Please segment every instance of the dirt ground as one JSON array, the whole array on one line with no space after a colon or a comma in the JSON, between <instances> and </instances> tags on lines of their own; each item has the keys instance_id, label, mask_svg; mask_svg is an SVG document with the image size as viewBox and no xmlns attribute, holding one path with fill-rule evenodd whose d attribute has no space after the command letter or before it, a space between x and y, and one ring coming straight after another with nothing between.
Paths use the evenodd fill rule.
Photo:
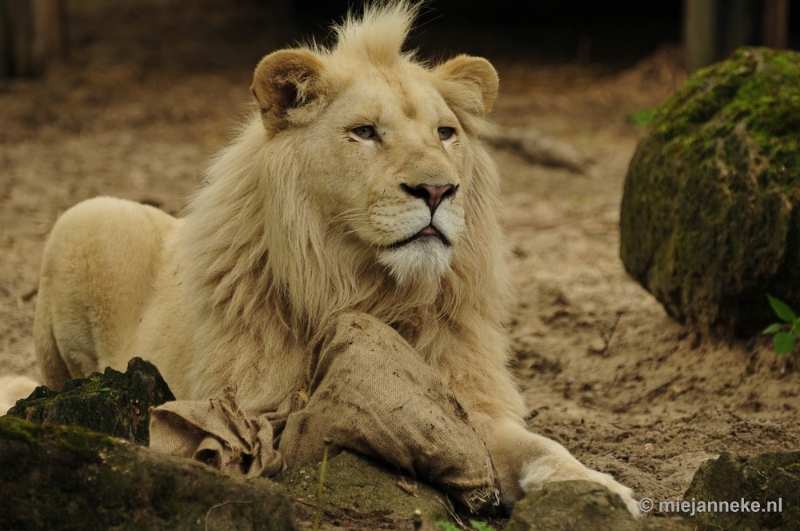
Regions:
<instances>
[{"instance_id":1,"label":"dirt ground","mask_svg":"<svg viewBox=\"0 0 800 531\"><path fill-rule=\"evenodd\" d=\"M768 339L705 338L668 317L659 303L627 275L618 256L620 200L627 164L643 131L626 120L634 110L659 104L685 80L676 50L666 47L626 70L611 72L596 65L536 63L493 57L501 78L501 92L493 117L500 126L533 126L547 136L574 145L590 162L584 174L532 164L517 153L499 149L494 152L504 178L505 207L503 213L518 296L511 323L518 380L530 410L529 428L559 441L590 467L612 474L642 497L663 500L682 495L699 463L727 449L747 454L798 449L800 438L798 415L800 384L797 354L776 359ZM114 2L83 0L71 3L71 60L53 67L41 80L0 80L0 375L25 374L37 379L32 332L40 260L46 237L58 215L79 201L102 194L155 203L168 212L179 214L199 183L208 158L229 140L234 126L249 109L249 80L258 57L299 37L289 27L245 1L223 12L218 1L194 2L177 12L176 2Z\"/></svg>"}]
</instances>

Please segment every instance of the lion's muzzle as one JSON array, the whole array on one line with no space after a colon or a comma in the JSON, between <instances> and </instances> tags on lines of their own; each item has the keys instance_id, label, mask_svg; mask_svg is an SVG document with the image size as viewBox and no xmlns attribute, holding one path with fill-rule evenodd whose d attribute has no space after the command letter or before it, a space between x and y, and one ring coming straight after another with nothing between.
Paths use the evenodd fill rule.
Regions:
<instances>
[{"instance_id":1,"label":"lion's muzzle","mask_svg":"<svg viewBox=\"0 0 800 531\"><path fill-rule=\"evenodd\" d=\"M413 197L423 199L429 207L432 217L436 210L444 199L455 196L459 186L451 184L441 185L421 184L413 187L406 184L401 184L401 188L407 193Z\"/></svg>"},{"instance_id":2,"label":"lion's muzzle","mask_svg":"<svg viewBox=\"0 0 800 531\"><path fill-rule=\"evenodd\" d=\"M444 246L451 246L449 240L431 223L415 234L408 238L392 244L387 248L392 249L397 249L421 238L438 238Z\"/></svg>"}]
</instances>

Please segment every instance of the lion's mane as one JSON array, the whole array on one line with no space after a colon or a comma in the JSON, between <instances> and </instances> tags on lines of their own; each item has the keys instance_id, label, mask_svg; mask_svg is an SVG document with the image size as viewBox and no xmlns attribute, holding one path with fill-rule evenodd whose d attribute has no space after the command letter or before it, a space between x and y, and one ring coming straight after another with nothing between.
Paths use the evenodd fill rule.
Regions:
<instances>
[{"instance_id":1,"label":"lion's mane","mask_svg":"<svg viewBox=\"0 0 800 531\"><path fill-rule=\"evenodd\" d=\"M445 359L448 345L436 340L442 326L455 327L465 334L483 336L482 343L494 343L502 352L506 344L502 327L507 315L509 285L504 243L496 214L499 208L499 179L497 170L479 136L491 126L485 119L469 112L476 104L473 93L453 84L440 88L447 102L454 102L462 125L471 137L467 153L473 183L466 201L466 234L454 252L451 267L434 287L425 282L398 284L381 265L364 260L330 222L311 208L303 178L316 139L306 137L303 130L287 131L265 142L261 118L256 114L232 144L220 154L207 171L206 185L189 206L181 250L195 294L195 303L221 325L217 330L230 334L254 334L264 338L274 336L277 328L306 343L333 312L344 309L358 309L394 326L431 363L483 364L481 360ZM368 9L362 21L349 20L337 28L337 45L331 49L313 47L334 70L338 62L359 59L390 65L415 58L400 51L417 9L398 2L387 9ZM486 330L487 315L492 325Z\"/></svg>"}]
</instances>

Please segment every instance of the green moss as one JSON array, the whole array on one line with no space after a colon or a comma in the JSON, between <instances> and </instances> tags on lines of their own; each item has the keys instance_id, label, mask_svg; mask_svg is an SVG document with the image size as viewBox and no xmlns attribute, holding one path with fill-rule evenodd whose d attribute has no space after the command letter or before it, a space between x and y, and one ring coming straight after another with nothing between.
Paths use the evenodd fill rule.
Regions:
<instances>
[{"instance_id":1,"label":"green moss","mask_svg":"<svg viewBox=\"0 0 800 531\"><path fill-rule=\"evenodd\" d=\"M53 403L66 398L88 399L97 396L100 392L101 388L106 389L103 378L100 374L96 374L88 378L71 380L67 382L61 392L52 391L44 385L36 388L31 396L25 400L25 407L44 408Z\"/></svg>"},{"instance_id":2,"label":"green moss","mask_svg":"<svg viewBox=\"0 0 800 531\"><path fill-rule=\"evenodd\" d=\"M27 422L17 418L6 416L0 417L0 438L20 441L29 444L33 444L38 434L41 430L41 426L33 423Z\"/></svg>"},{"instance_id":3,"label":"green moss","mask_svg":"<svg viewBox=\"0 0 800 531\"><path fill-rule=\"evenodd\" d=\"M2 416L0 420L0 439L11 439L33 444L43 436L51 439L60 446L85 457L93 455L99 449L111 449L118 443L111 437L82 428L71 426L51 426L46 429L40 424L9 416Z\"/></svg>"},{"instance_id":4,"label":"green moss","mask_svg":"<svg viewBox=\"0 0 800 531\"><path fill-rule=\"evenodd\" d=\"M72 451L85 456L93 455L99 448L111 449L116 444L113 438L84 429L76 427L65 427L60 433L58 440L61 444Z\"/></svg>"},{"instance_id":5,"label":"green moss","mask_svg":"<svg viewBox=\"0 0 800 531\"><path fill-rule=\"evenodd\" d=\"M800 256L787 255L787 249L800 246L799 210L792 207L800 201L800 86L800 54L756 48L739 49L730 60L697 72L678 92L658 109L652 124L632 160L625 186L621 217L622 242L621 255L627 270L655 295L673 316L708 329L718 323L737 327L745 322L755 329L770 316L765 294L769 288L791 303L800 303Z\"/></svg>"}]
</instances>

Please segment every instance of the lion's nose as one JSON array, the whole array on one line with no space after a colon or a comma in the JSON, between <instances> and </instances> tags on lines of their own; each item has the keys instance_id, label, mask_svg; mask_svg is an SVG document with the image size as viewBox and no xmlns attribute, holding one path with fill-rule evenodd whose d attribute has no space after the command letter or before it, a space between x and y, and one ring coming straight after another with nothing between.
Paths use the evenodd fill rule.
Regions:
<instances>
[{"instance_id":1,"label":"lion's nose","mask_svg":"<svg viewBox=\"0 0 800 531\"><path fill-rule=\"evenodd\" d=\"M400 185L404 191L415 198L420 198L425 201L433 215L443 199L454 196L458 187L452 184L440 185L421 184L413 187L405 184Z\"/></svg>"}]
</instances>

